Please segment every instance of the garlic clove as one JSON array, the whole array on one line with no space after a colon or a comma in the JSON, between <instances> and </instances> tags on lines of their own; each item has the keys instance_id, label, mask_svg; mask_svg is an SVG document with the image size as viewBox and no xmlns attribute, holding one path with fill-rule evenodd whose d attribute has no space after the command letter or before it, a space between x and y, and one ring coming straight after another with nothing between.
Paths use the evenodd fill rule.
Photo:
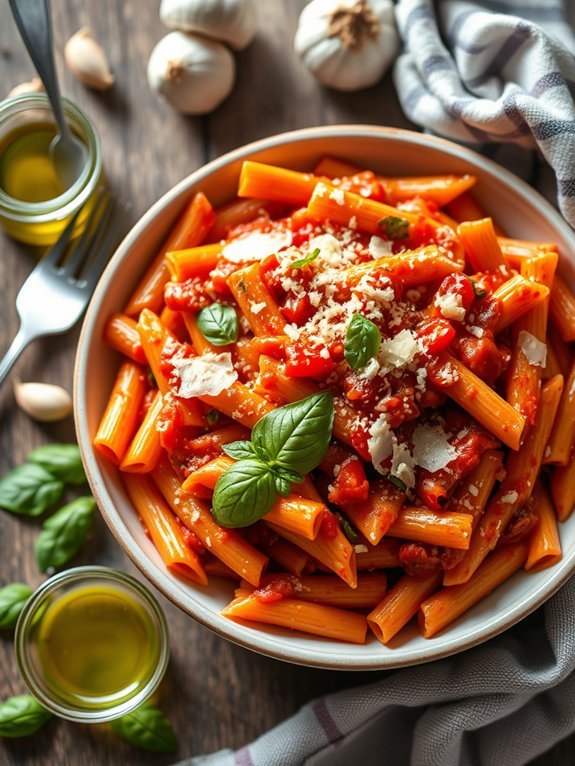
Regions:
<instances>
[{"instance_id":1,"label":"garlic clove","mask_svg":"<svg viewBox=\"0 0 575 766\"><path fill-rule=\"evenodd\" d=\"M252 42L257 30L257 20L255 0L162 0L160 8L160 20L170 29L197 33L226 43L236 50L243 50Z\"/></svg>"},{"instance_id":2,"label":"garlic clove","mask_svg":"<svg viewBox=\"0 0 575 766\"><path fill-rule=\"evenodd\" d=\"M41 81L38 77L34 77L32 80L18 84L8 93L8 98L9 98L30 93L39 93L45 91Z\"/></svg>"},{"instance_id":3,"label":"garlic clove","mask_svg":"<svg viewBox=\"0 0 575 766\"><path fill-rule=\"evenodd\" d=\"M197 35L180 32L171 32L159 41L150 55L147 72L149 85L153 91L167 100L173 108L184 114L205 114L214 110L230 93L235 79L235 61L229 50L222 44Z\"/></svg>"},{"instance_id":4,"label":"garlic clove","mask_svg":"<svg viewBox=\"0 0 575 766\"><path fill-rule=\"evenodd\" d=\"M108 90L115 83L115 78L111 71L105 54L102 48L91 36L90 28L83 27L68 40L64 49L64 55L66 63L71 72L76 76L78 80L88 87L98 90Z\"/></svg>"},{"instance_id":5,"label":"garlic clove","mask_svg":"<svg viewBox=\"0 0 575 766\"><path fill-rule=\"evenodd\" d=\"M17 378L14 382L14 392L17 404L32 418L41 422L53 422L61 420L71 414L73 406L71 398L67 391L59 386L52 384L33 382L23 383Z\"/></svg>"}]
</instances>

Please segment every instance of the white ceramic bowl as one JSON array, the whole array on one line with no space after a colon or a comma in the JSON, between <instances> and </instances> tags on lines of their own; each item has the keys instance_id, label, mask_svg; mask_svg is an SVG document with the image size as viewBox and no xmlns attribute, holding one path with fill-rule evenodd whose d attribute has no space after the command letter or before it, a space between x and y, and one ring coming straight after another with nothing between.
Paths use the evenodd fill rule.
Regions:
<instances>
[{"instance_id":1,"label":"white ceramic bowl","mask_svg":"<svg viewBox=\"0 0 575 766\"><path fill-rule=\"evenodd\" d=\"M365 646L344 644L282 630L237 624L220 616L219 611L232 595L232 584L213 579L207 588L192 587L166 571L151 541L147 538L113 466L101 459L92 448L92 441L118 366L119 356L105 346L102 334L107 317L121 309L189 197L202 189L214 205L221 205L234 195L242 160L251 159L308 171L323 154L331 154L389 175L422 175L471 172L479 178L476 191L479 202L513 237L558 243L562 254L561 272L573 285L575 281L575 234L549 204L521 180L489 160L451 142L403 130L362 126L337 126L301 130L271 137L236 150L197 170L168 192L145 214L120 245L100 281L85 318L77 355L75 381L75 414L78 439L90 484L105 520L125 552L155 586L184 611L214 631L240 645L269 656L304 665L349 670L390 668L420 663L456 653L496 635L530 613L554 593L575 570L575 515L560 527L564 554L562 561L554 567L535 574L519 573L438 636L424 640L414 629L403 632L388 648L372 637Z\"/></svg>"}]
</instances>

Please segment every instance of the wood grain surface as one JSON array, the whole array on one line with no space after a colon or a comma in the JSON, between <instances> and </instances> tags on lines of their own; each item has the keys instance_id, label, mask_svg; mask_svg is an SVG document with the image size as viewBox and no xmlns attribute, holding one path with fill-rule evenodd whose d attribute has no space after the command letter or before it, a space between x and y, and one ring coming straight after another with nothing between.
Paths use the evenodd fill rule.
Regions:
<instances>
[{"instance_id":1,"label":"wood grain surface","mask_svg":"<svg viewBox=\"0 0 575 766\"><path fill-rule=\"evenodd\" d=\"M183 118L158 101L147 88L146 67L150 50L165 32L158 18L158 0L53 0L53 21L57 61L63 92L81 106L94 122L102 140L107 176L118 198L129 204L127 228L165 191L206 161L247 142L282 131L322 124L364 123L411 127L401 112L390 76L374 88L350 95L323 90L303 68L292 51L293 34L304 0L259 0L259 30L255 42L237 57L237 83L231 96L215 113L203 118ZM297 710L300 705L317 695L382 678L382 673L340 673L299 668L255 655L210 633L163 599L171 634L171 662L157 701L173 723L181 745L176 759L137 751L113 735L105 725L85 726L54 720L39 734L26 740L0 740L0 766L161 766L187 756L245 744ZM44 442L74 440L73 422L44 427L35 424L15 407L10 384L0 390L0 473L22 461L28 451ZM108 54L118 82L105 95L86 90L64 69L62 49L69 36L83 26L89 26ZM0 512L0 585L21 580L36 587L42 580L32 555L39 524ZM26 351L14 373L23 379L56 382L70 389L78 329L67 336L39 341ZM32 252L2 236L0 262L0 352L18 329L14 303L19 287L34 264ZM0 98L18 83L30 79L34 70L19 39L5 1L0 4ZM87 546L73 564L98 563L136 573L99 517ZM0 698L25 692L15 665L11 634L5 633L0 639ZM571 738L537 761L537 766L573 763Z\"/></svg>"}]
</instances>

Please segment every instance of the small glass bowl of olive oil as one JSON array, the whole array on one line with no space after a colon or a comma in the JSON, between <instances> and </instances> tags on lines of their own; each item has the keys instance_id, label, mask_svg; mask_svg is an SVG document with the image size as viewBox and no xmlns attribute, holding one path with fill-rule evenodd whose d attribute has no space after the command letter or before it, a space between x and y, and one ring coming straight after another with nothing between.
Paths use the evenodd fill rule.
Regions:
<instances>
[{"instance_id":1,"label":"small glass bowl of olive oil","mask_svg":"<svg viewBox=\"0 0 575 766\"><path fill-rule=\"evenodd\" d=\"M43 94L26 94L0 102L0 223L11 237L31 245L49 245L56 241L74 214L83 207L76 225L76 233L80 232L90 211L90 202L104 183L102 159L99 139L91 123L81 110L70 101L63 99L65 117L72 130L85 148L85 164L81 174L72 186L63 189L50 156L49 146L56 133L56 127L47 96Z\"/></svg>"},{"instance_id":2,"label":"small glass bowl of olive oil","mask_svg":"<svg viewBox=\"0 0 575 766\"><path fill-rule=\"evenodd\" d=\"M163 677L169 657L169 644L166 620L157 600L140 582L128 575L105 567L78 567L60 573L43 583L26 604L16 627L15 647L18 666L30 691L53 713L69 720L88 722L102 722L123 716L140 705L153 694Z\"/></svg>"}]
</instances>

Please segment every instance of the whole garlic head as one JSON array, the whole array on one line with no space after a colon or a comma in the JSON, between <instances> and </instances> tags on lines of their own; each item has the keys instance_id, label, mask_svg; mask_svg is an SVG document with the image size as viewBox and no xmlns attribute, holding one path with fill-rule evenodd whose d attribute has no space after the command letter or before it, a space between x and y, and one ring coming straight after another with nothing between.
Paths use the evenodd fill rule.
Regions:
<instances>
[{"instance_id":1,"label":"whole garlic head","mask_svg":"<svg viewBox=\"0 0 575 766\"><path fill-rule=\"evenodd\" d=\"M239 50L243 49L249 45L256 33L257 23L256 13L254 0L162 0L160 8L160 19L169 28L189 32L199 33L227 43L234 49Z\"/></svg>"},{"instance_id":2,"label":"whole garlic head","mask_svg":"<svg viewBox=\"0 0 575 766\"><path fill-rule=\"evenodd\" d=\"M302 9L294 42L295 51L319 81L328 86L343 91L352 91L371 86L378 82L393 61L399 49L399 38L395 23L393 4L392 0L313 0Z\"/></svg>"},{"instance_id":3,"label":"whole garlic head","mask_svg":"<svg viewBox=\"0 0 575 766\"><path fill-rule=\"evenodd\" d=\"M149 84L153 91L162 96L177 110L185 114L205 114L216 108L230 93L235 79L235 61L229 50L222 44L196 35L179 32L172 32L162 38L153 50L150 57L147 71Z\"/></svg>"}]
</instances>

